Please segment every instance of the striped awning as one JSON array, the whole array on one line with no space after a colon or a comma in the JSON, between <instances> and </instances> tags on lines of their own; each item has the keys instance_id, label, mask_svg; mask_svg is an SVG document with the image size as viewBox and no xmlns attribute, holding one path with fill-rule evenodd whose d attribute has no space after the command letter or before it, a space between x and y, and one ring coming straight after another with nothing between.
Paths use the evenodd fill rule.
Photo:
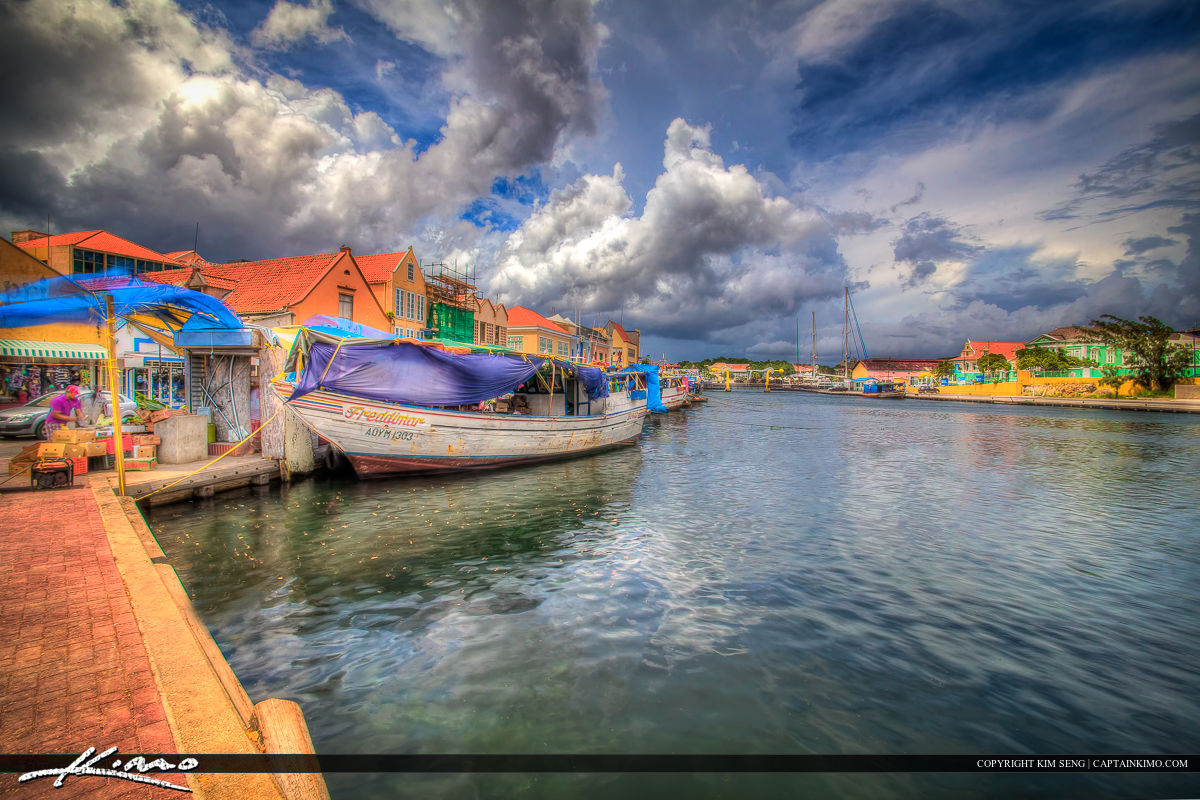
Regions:
<instances>
[{"instance_id":1,"label":"striped awning","mask_svg":"<svg viewBox=\"0 0 1200 800\"><path fill-rule=\"evenodd\" d=\"M0 339L0 356L91 360L104 359L108 356L106 349L100 346L77 343L14 339Z\"/></svg>"}]
</instances>

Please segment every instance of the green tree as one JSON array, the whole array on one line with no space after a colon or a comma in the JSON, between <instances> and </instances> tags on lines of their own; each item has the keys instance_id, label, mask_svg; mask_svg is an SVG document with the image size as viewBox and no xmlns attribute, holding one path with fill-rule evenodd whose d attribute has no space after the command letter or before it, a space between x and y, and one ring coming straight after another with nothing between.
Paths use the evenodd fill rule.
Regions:
<instances>
[{"instance_id":1,"label":"green tree","mask_svg":"<svg viewBox=\"0 0 1200 800\"><path fill-rule=\"evenodd\" d=\"M1190 355L1186 349L1170 341L1173 329L1155 317L1142 315L1137 321L1123 319L1106 313L1098 320L1092 320L1092 332L1097 339L1110 345L1120 347L1126 356L1127 366L1132 366L1138 383L1157 391L1163 391L1182 377L1190 359Z\"/></svg>"},{"instance_id":2,"label":"green tree","mask_svg":"<svg viewBox=\"0 0 1200 800\"><path fill-rule=\"evenodd\" d=\"M1103 376L1099 381L1100 385L1105 386L1110 386L1113 388L1115 397L1119 397L1120 388L1129 377L1122 374L1120 368L1116 367L1105 367L1103 370Z\"/></svg>"},{"instance_id":3,"label":"green tree","mask_svg":"<svg viewBox=\"0 0 1200 800\"><path fill-rule=\"evenodd\" d=\"M939 378L951 378L955 376L956 372L954 364L950 361L940 361L934 369L933 372L934 377Z\"/></svg>"},{"instance_id":4,"label":"green tree","mask_svg":"<svg viewBox=\"0 0 1200 800\"><path fill-rule=\"evenodd\" d=\"M1092 366L1092 362L1073 356L1068 355L1058 349L1046 349L1034 346L1030 348L1020 349L1016 351L1018 369L1037 371L1060 371L1083 366Z\"/></svg>"},{"instance_id":5,"label":"green tree","mask_svg":"<svg viewBox=\"0 0 1200 800\"><path fill-rule=\"evenodd\" d=\"M996 353L987 353L978 360L978 367L981 372L988 374L1000 371L1006 371L1010 369L1011 365L1007 358L1000 354Z\"/></svg>"}]
</instances>

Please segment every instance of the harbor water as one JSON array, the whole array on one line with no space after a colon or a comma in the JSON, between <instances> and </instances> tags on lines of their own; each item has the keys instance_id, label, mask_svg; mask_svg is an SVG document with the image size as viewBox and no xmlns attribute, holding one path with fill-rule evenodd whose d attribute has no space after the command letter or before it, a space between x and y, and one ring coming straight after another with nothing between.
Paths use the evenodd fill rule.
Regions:
<instances>
[{"instance_id":1,"label":"harbor water","mask_svg":"<svg viewBox=\"0 0 1200 800\"><path fill-rule=\"evenodd\" d=\"M151 510L149 522L207 625L252 698L281 697L299 701L321 753L914 754L1180 754L1200 752L1200 416L873 400L785 392L711 391L710 402L648 420L640 443L585 458L481 474L366 481L342 475ZM826 797L1180 797L1200 794L1200 777L1187 774L689 774L340 774L326 777L334 800L377 798Z\"/></svg>"}]
</instances>

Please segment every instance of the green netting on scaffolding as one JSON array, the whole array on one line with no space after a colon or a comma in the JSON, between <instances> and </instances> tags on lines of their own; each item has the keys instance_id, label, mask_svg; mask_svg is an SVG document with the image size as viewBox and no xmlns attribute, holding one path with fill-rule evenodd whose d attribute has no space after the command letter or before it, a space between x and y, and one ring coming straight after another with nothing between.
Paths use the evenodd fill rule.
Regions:
<instances>
[{"instance_id":1,"label":"green netting on scaffolding","mask_svg":"<svg viewBox=\"0 0 1200 800\"><path fill-rule=\"evenodd\" d=\"M442 303L434 303L430 305L429 327L436 331L435 337L439 339L447 339L462 342L470 342L474 340L475 316L472 310L452 306Z\"/></svg>"}]
</instances>

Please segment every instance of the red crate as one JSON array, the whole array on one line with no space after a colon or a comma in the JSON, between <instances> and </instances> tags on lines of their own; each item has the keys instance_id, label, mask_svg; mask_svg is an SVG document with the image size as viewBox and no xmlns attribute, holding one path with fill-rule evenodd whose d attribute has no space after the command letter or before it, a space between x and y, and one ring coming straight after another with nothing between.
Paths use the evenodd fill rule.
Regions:
<instances>
[{"instance_id":1,"label":"red crate","mask_svg":"<svg viewBox=\"0 0 1200 800\"><path fill-rule=\"evenodd\" d=\"M84 474L88 472L87 457L78 457L70 460L73 466L73 475L79 475Z\"/></svg>"}]
</instances>

